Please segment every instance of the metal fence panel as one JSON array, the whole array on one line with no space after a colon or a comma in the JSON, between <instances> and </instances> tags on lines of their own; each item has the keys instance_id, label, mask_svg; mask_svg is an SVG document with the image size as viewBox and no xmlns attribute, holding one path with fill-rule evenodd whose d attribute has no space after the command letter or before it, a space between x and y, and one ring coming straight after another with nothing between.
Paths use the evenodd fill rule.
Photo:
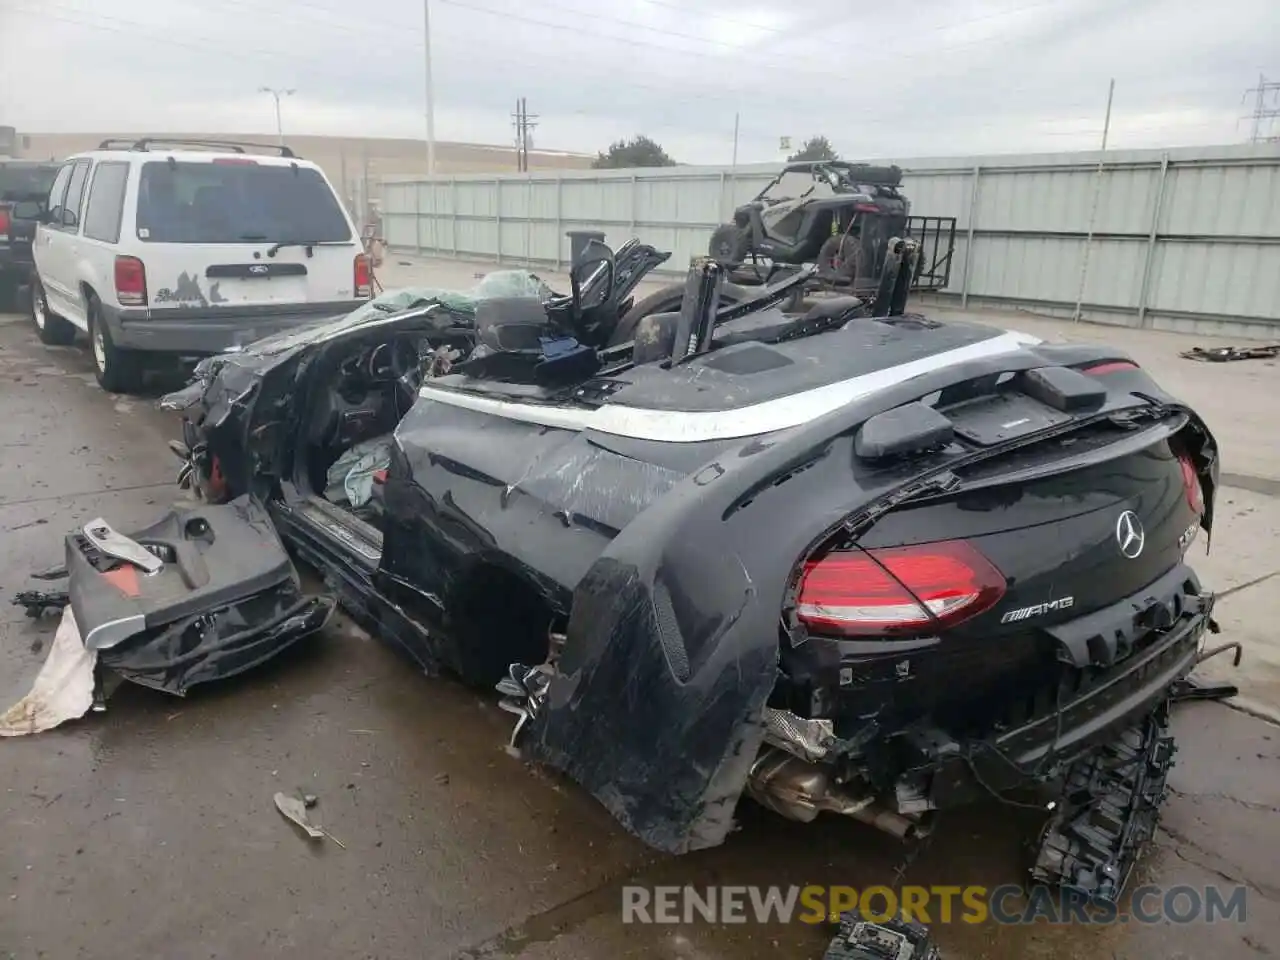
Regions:
<instances>
[{"instance_id":1,"label":"metal fence panel","mask_svg":"<svg viewBox=\"0 0 1280 960\"><path fill-rule=\"evenodd\" d=\"M1280 328L1280 144L1168 150L900 160L912 215L957 219L955 250L945 295L983 304L1016 306L1059 314L1075 312L1107 322L1274 338ZM691 257L706 253L710 232L766 185L778 169L775 165L751 165L735 168L695 167L500 175L473 175L384 183L384 235L393 249L561 268L569 261L568 229L600 229L613 246L635 236L673 253L663 271L680 275Z\"/></svg>"}]
</instances>

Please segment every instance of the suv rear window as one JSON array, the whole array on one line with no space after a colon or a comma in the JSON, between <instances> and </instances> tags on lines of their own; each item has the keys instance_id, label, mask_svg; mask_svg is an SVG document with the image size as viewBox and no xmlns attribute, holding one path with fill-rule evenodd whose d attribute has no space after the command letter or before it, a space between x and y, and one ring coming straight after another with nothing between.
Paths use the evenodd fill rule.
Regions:
<instances>
[{"instance_id":1,"label":"suv rear window","mask_svg":"<svg viewBox=\"0 0 1280 960\"><path fill-rule=\"evenodd\" d=\"M60 168L59 164L42 164L0 161L0 201L47 200L50 189Z\"/></svg>"},{"instance_id":2,"label":"suv rear window","mask_svg":"<svg viewBox=\"0 0 1280 960\"><path fill-rule=\"evenodd\" d=\"M227 243L295 241L338 242L353 241L351 229L331 189L317 170L299 166L266 165L250 160L226 162L148 162L142 165L137 208L137 235L143 241L175 243Z\"/></svg>"}]
</instances>

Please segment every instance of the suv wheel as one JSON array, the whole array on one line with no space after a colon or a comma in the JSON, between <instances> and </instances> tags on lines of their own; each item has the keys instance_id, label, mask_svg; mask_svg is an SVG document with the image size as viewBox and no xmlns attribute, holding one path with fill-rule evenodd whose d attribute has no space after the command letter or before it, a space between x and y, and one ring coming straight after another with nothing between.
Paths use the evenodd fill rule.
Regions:
<instances>
[{"instance_id":1,"label":"suv wheel","mask_svg":"<svg viewBox=\"0 0 1280 960\"><path fill-rule=\"evenodd\" d=\"M38 337L42 343L49 345L66 346L73 342L76 330L74 326L64 318L52 312L49 308L45 291L38 277L33 272L30 285L30 312Z\"/></svg>"},{"instance_id":2,"label":"suv wheel","mask_svg":"<svg viewBox=\"0 0 1280 960\"><path fill-rule=\"evenodd\" d=\"M143 372L142 357L134 352L117 348L112 341L109 330L101 318L101 306L96 297L90 296L87 305L88 330L97 381L104 390L114 393L134 393L141 385Z\"/></svg>"}]
</instances>

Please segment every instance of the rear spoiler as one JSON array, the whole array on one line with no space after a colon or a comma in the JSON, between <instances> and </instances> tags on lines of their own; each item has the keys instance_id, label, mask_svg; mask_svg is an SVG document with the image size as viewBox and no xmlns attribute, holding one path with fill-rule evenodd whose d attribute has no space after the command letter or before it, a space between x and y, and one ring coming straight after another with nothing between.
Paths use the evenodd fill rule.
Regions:
<instances>
[{"instance_id":1,"label":"rear spoiler","mask_svg":"<svg viewBox=\"0 0 1280 960\"><path fill-rule=\"evenodd\" d=\"M1108 391L1101 382L1070 367L1060 366L1045 366L1022 371L1004 384L988 376L940 390L939 405L957 402L984 393L993 394L1001 388L1020 393L1060 413L1071 415L1097 410L1106 402ZM861 460L872 461L919 453L944 446L953 439L955 432L954 422L934 407L917 400L871 417L858 429L854 439L855 455ZM959 387L967 396L956 395Z\"/></svg>"}]
</instances>

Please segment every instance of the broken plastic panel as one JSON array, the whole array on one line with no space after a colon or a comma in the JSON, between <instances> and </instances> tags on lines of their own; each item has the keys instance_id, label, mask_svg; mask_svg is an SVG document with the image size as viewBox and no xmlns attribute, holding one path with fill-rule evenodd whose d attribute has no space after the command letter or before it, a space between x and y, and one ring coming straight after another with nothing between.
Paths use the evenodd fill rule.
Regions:
<instances>
[{"instance_id":1,"label":"broken plastic panel","mask_svg":"<svg viewBox=\"0 0 1280 960\"><path fill-rule=\"evenodd\" d=\"M181 695L194 684L231 676L263 662L325 624L335 604L330 597L307 597L264 507L245 496L225 505L176 505L155 523L130 536L119 533L100 518L66 536L70 603L87 649L101 654L102 661L135 682Z\"/></svg>"}]
</instances>

